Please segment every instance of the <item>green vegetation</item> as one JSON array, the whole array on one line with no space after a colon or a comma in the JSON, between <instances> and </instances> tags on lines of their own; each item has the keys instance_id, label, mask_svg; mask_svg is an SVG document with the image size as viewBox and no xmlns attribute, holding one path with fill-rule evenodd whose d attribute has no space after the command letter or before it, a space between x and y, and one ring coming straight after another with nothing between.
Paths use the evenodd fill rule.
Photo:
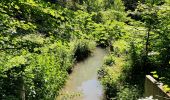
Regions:
<instances>
[{"instance_id":1,"label":"green vegetation","mask_svg":"<svg viewBox=\"0 0 170 100\"><path fill-rule=\"evenodd\" d=\"M121 31L123 30L124 35L118 37L119 38L112 41L112 45L110 49L112 50L110 55L107 57L103 66L99 71L99 74L102 82L105 87L106 93L109 98L121 100L135 100L143 96L144 86L144 79L146 74L152 75L159 81L165 83L163 84L168 84L164 86L166 93L169 89L168 86L169 85L169 58L170 53L169 50L169 40L170 38L168 28L170 24L169 22L170 20L168 17L170 5L166 2L162 3L154 1L152 2L145 2L143 4L139 3L134 12L130 12L130 16L136 20L136 21L131 20L126 24L123 25Z\"/></svg>"},{"instance_id":2,"label":"green vegetation","mask_svg":"<svg viewBox=\"0 0 170 100\"><path fill-rule=\"evenodd\" d=\"M1 23L0 27L1 31L0 38L0 85L0 98L2 99L17 100L23 98L31 100L38 100L42 99L49 100L54 99L58 95L58 91L64 86L65 80L70 72L74 64L75 60L79 60L83 58L83 56L88 56L92 50L96 46L92 41L88 39L85 33L85 25L81 24L80 20L85 23L84 19L88 16L77 16L84 13L80 11L74 12L62 7L56 4L50 4L50 3L31 0L27 1L17 0L19 1L0 1L0 13Z\"/></svg>"},{"instance_id":3,"label":"green vegetation","mask_svg":"<svg viewBox=\"0 0 170 100\"><path fill-rule=\"evenodd\" d=\"M122 100L135 100L142 96L143 90L144 78L147 73L152 75L165 84L165 89L168 93L170 84L170 62L170 4L169 0L113 0L67 0L5 0L1 0L0 3L0 99L9 100L17 100L23 98L30 100L51 100L55 99L59 91L64 85L68 75L69 75L75 62L83 59L89 55L96 46L109 47L110 49L110 55L106 58L102 68L99 71L99 76L101 81L105 88L108 99L114 98Z\"/></svg>"}]
</instances>

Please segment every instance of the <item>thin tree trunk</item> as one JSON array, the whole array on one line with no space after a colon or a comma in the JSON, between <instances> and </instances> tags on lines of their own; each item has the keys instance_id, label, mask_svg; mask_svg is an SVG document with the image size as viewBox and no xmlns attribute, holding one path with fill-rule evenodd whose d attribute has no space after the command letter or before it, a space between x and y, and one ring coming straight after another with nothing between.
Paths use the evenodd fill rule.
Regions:
<instances>
[{"instance_id":1,"label":"thin tree trunk","mask_svg":"<svg viewBox=\"0 0 170 100\"><path fill-rule=\"evenodd\" d=\"M149 47L150 41L150 34L151 28L149 26L146 36L146 40L145 49L144 62L144 67L143 71L147 73L146 74L150 73L150 68L148 60Z\"/></svg>"},{"instance_id":2,"label":"thin tree trunk","mask_svg":"<svg viewBox=\"0 0 170 100\"><path fill-rule=\"evenodd\" d=\"M149 50L149 46L150 42L149 44L150 37L150 33L151 29L150 27L147 32L146 41L145 53L146 53L145 55L147 58Z\"/></svg>"},{"instance_id":3,"label":"thin tree trunk","mask_svg":"<svg viewBox=\"0 0 170 100\"><path fill-rule=\"evenodd\" d=\"M21 85L20 96L21 100L25 100L25 91L24 80L22 76L21 78Z\"/></svg>"}]
</instances>

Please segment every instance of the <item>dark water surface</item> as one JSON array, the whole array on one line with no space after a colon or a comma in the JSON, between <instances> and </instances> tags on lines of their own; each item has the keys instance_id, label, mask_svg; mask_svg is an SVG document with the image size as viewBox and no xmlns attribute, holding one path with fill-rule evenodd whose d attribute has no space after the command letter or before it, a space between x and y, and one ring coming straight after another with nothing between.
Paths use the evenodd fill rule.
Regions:
<instances>
[{"instance_id":1,"label":"dark water surface","mask_svg":"<svg viewBox=\"0 0 170 100\"><path fill-rule=\"evenodd\" d=\"M76 64L74 67L73 71L70 75L68 81L67 81L65 86L62 90L60 94L57 99L58 100L104 100L104 91L102 86L99 81L97 77L97 70L102 66L104 57L107 53L106 50L105 50L101 48L96 48L91 56L89 57L85 60Z\"/></svg>"}]
</instances>

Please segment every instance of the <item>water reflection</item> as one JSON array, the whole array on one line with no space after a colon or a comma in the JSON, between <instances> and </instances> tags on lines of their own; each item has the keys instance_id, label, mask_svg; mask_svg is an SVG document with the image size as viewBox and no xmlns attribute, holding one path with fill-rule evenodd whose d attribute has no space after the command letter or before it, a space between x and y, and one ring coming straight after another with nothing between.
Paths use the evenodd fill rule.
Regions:
<instances>
[{"instance_id":1,"label":"water reflection","mask_svg":"<svg viewBox=\"0 0 170 100\"><path fill-rule=\"evenodd\" d=\"M104 49L98 48L96 48L94 52L90 57L83 61L76 64L73 70L73 71L69 77L68 81L67 81L65 86L61 92L62 96L61 94L57 99L58 100L103 100L104 98L104 92L102 86L99 81L97 77L97 71L102 65L104 57L107 53Z\"/></svg>"}]
</instances>

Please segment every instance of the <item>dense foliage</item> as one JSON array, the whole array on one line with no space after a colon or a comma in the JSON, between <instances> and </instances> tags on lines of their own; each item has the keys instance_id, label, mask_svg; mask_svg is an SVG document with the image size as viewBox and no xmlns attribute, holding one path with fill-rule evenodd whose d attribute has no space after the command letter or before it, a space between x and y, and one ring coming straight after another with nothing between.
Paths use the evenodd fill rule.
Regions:
<instances>
[{"instance_id":1,"label":"dense foliage","mask_svg":"<svg viewBox=\"0 0 170 100\"><path fill-rule=\"evenodd\" d=\"M162 1L155 1L151 2L147 1L144 3L139 3L135 10L129 14L132 18L136 18L135 21L130 20L129 24L124 24L122 30L124 30L124 34L116 40L112 42L111 50L111 54L107 57L103 66L99 71L99 73L102 82L105 87L108 98L123 100L135 100L142 96L144 84L144 79L146 74L152 75L159 81L165 84L169 84L169 65L170 67L169 60L170 62L169 53L169 47L170 41L169 27L170 23L169 22L170 18L168 16L170 7L168 2ZM168 85L164 85L166 92L170 91Z\"/></svg>"},{"instance_id":2,"label":"dense foliage","mask_svg":"<svg viewBox=\"0 0 170 100\"><path fill-rule=\"evenodd\" d=\"M0 27L1 31L0 38L0 85L0 98L3 99L12 100L24 98L31 100L40 99L50 100L56 97L58 92L63 86L67 77L70 72L75 61L76 60L82 59L83 56L88 56L95 45L94 41L87 40L85 25L86 23L84 20L89 16L82 16L83 12L79 11L75 12L71 11L56 4L54 5L46 2L30 0L28 1L19 0L15 1L0 1L0 13L1 23ZM82 23L80 22L82 19Z\"/></svg>"},{"instance_id":3,"label":"dense foliage","mask_svg":"<svg viewBox=\"0 0 170 100\"><path fill-rule=\"evenodd\" d=\"M169 72L170 62L170 4L169 0L94 0L22 0L1 0L0 3L0 99L11 100L16 100L24 98L31 100L53 100L58 95L58 91L62 88L75 62L83 59L89 55L96 45L110 48L110 54L106 58L102 68L98 72L101 81L105 88L108 99L110 98L124 100L135 100L142 96L144 79L146 74L150 74L167 85L164 86L166 91L169 91L170 81L170 76Z\"/></svg>"}]
</instances>

